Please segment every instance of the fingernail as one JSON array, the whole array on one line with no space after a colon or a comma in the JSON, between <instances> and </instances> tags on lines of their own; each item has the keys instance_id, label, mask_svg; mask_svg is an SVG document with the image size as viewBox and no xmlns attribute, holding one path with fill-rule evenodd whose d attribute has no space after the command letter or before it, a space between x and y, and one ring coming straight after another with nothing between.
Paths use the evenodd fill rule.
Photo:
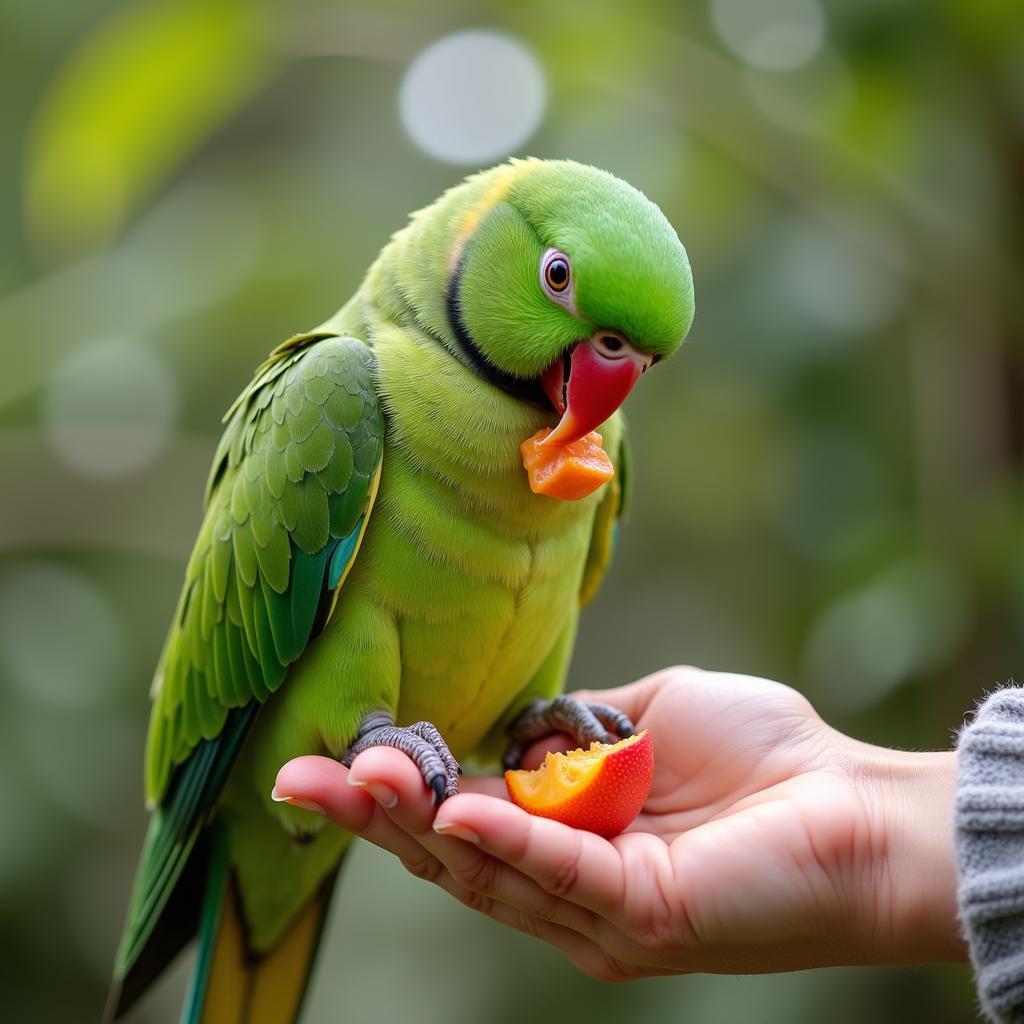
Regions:
<instances>
[{"instance_id":1,"label":"fingernail","mask_svg":"<svg viewBox=\"0 0 1024 1024\"><path fill-rule=\"evenodd\" d=\"M455 823L440 823L433 826L434 831L439 834L454 837L471 843L478 846L482 840L477 833L462 825Z\"/></svg>"},{"instance_id":2,"label":"fingernail","mask_svg":"<svg viewBox=\"0 0 1024 1024\"><path fill-rule=\"evenodd\" d=\"M353 778L350 773L348 777L348 783L353 786L366 789L373 798L385 809L392 809L397 806L399 800L398 793L388 785L376 782L369 782Z\"/></svg>"},{"instance_id":3,"label":"fingernail","mask_svg":"<svg viewBox=\"0 0 1024 1024\"><path fill-rule=\"evenodd\" d=\"M286 803L292 806L307 810L322 816L326 816L326 811L320 804L314 801L295 798L279 793L275 786L272 790L271 797L274 802L282 803Z\"/></svg>"}]
</instances>

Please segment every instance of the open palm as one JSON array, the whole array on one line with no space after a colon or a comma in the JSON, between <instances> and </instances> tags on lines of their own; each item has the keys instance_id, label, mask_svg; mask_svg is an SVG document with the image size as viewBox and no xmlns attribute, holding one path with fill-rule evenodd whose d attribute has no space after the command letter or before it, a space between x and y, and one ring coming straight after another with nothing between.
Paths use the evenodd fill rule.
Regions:
<instances>
[{"instance_id":1,"label":"open palm","mask_svg":"<svg viewBox=\"0 0 1024 1024\"><path fill-rule=\"evenodd\" d=\"M409 870L440 885L470 907L557 946L582 970L605 981L691 971L742 973L856 962L884 962L960 955L953 908L952 853L940 840L916 843L903 826L921 817L914 788L899 783L921 777L947 785L936 755L902 755L853 741L827 726L803 697L781 683L679 667L600 695L653 734L656 772L648 803L627 832L609 841L527 813L508 802L501 779L467 779L462 792L435 811L416 768L397 751L376 748L358 756L350 772L327 758L300 758L281 769L276 789L294 801L319 805L332 820L398 855Z\"/></svg>"}]
</instances>

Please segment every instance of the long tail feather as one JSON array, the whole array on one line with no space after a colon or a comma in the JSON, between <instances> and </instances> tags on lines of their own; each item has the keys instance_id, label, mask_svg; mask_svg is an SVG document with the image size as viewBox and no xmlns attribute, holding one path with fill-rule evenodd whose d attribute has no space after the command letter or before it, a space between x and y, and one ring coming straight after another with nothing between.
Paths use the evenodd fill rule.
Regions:
<instances>
[{"instance_id":1,"label":"long tail feather","mask_svg":"<svg viewBox=\"0 0 1024 1024\"><path fill-rule=\"evenodd\" d=\"M169 902L162 916L159 928L154 930L145 946L125 973L116 973L112 982L103 1018L104 1024L111 1024L125 1015L196 934L203 899L204 883L209 857L207 836L201 835L174 890L174 899Z\"/></svg>"},{"instance_id":2,"label":"long tail feather","mask_svg":"<svg viewBox=\"0 0 1024 1024\"><path fill-rule=\"evenodd\" d=\"M212 863L200 924L197 967L182 1018L182 1024L292 1024L298 1019L333 892L336 873L330 875L270 952L256 957L249 951L235 881L225 862L223 868Z\"/></svg>"},{"instance_id":3,"label":"long tail feather","mask_svg":"<svg viewBox=\"0 0 1024 1024\"><path fill-rule=\"evenodd\" d=\"M231 711L218 737L202 741L186 762L178 768L162 803L153 811L133 887L104 1020L109 1022L120 1019L196 933L206 877L210 837L204 828L238 752L260 707L254 703Z\"/></svg>"}]
</instances>

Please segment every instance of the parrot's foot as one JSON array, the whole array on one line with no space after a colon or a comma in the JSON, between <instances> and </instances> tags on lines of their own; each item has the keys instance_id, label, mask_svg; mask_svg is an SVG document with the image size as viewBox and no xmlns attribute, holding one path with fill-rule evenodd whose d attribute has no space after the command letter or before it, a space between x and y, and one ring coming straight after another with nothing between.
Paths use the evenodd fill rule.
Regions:
<instances>
[{"instance_id":1,"label":"parrot's foot","mask_svg":"<svg viewBox=\"0 0 1024 1024\"><path fill-rule=\"evenodd\" d=\"M583 702L567 696L559 696L551 700L539 699L532 700L512 722L507 729L510 741L503 758L503 766L508 770L519 769L524 752L536 741L554 733L567 733L582 747L592 742L609 743L631 736L635 733L634 725L627 715L612 706L598 702Z\"/></svg>"},{"instance_id":2,"label":"parrot's foot","mask_svg":"<svg viewBox=\"0 0 1024 1024\"><path fill-rule=\"evenodd\" d=\"M350 767L356 756L369 748L383 746L392 747L404 753L415 763L428 787L433 793L435 806L458 793L461 769L435 726L424 720L407 727L398 727L390 714L384 711L375 711L365 716L360 724L357 737L341 760L346 767Z\"/></svg>"}]
</instances>

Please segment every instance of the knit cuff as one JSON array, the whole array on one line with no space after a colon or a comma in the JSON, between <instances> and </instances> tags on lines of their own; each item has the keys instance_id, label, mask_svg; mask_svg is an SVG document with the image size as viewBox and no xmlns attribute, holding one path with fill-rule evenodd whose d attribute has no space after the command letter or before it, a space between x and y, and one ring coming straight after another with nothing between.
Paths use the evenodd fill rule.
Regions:
<instances>
[{"instance_id":1,"label":"knit cuff","mask_svg":"<svg viewBox=\"0 0 1024 1024\"><path fill-rule=\"evenodd\" d=\"M1008 686L993 693L979 707L973 720L961 731L958 747L958 780L955 809L956 848L960 880L958 896L961 921L969 946L980 998L987 1014L996 1022L1024 1022L1024 688Z\"/></svg>"}]
</instances>

